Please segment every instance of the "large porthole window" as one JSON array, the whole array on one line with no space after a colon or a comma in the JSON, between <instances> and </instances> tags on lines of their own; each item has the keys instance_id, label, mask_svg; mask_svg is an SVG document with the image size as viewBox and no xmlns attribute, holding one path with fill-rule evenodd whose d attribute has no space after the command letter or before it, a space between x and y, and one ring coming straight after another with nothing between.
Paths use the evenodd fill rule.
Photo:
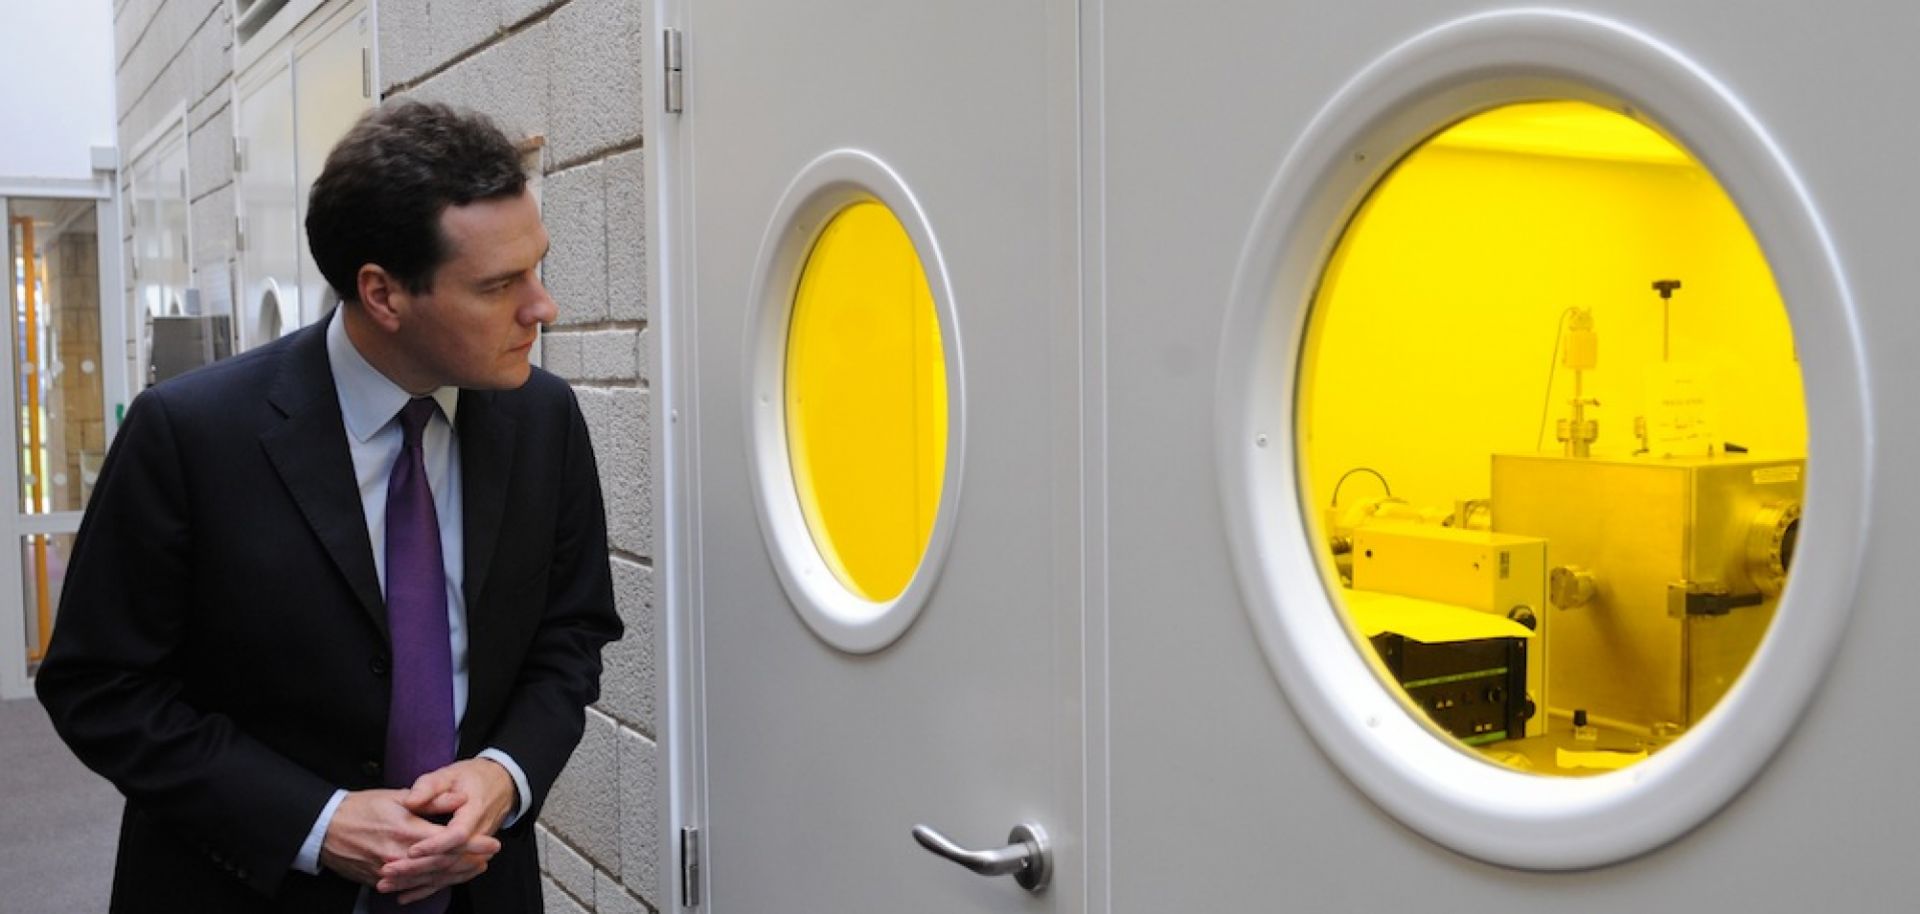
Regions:
<instances>
[{"instance_id":1,"label":"large porthole window","mask_svg":"<svg viewBox=\"0 0 1920 914\"><path fill-rule=\"evenodd\" d=\"M1592 14L1531 9L1486 11L1436 25L1373 60L1320 109L1279 165L1242 247L1221 338L1217 420L1221 515L1251 624L1276 680L1308 732L1353 785L1413 830L1477 859L1530 869L1587 868L1621 861L1677 839L1734 798L1789 737L1839 649L1864 548L1874 478L1859 323L1835 246L1807 184L1750 108L1685 49Z\"/></svg>"},{"instance_id":2,"label":"large porthole window","mask_svg":"<svg viewBox=\"0 0 1920 914\"><path fill-rule=\"evenodd\" d=\"M1623 768L1657 753L1704 719L1738 678L1763 640L1791 566L1801 508L1806 441L1804 396L1787 313L1759 245L1722 187L1688 152L1640 120L1581 101L1535 101L1485 110L1446 128L1412 151L1375 187L1342 236L1314 300L1299 400L1299 444L1307 502L1324 506L1325 561L1335 569L1337 602L1384 676L1437 733L1493 762L1533 773L1576 776Z\"/></svg>"}]
</instances>

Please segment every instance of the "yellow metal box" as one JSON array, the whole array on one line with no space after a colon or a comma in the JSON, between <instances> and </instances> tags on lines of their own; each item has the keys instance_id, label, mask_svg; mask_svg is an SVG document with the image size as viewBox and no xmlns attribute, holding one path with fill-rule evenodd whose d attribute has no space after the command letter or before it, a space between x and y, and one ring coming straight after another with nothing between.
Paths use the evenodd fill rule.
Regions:
<instances>
[{"instance_id":1,"label":"yellow metal box","mask_svg":"<svg viewBox=\"0 0 1920 914\"><path fill-rule=\"evenodd\" d=\"M1493 528L1499 532L1545 538L1554 607L1547 611L1554 636L1545 644L1553 713L1564 716L1583 708L1595 722L1645 732L1674 731L1697 723L1726 693L1754 653L1771 620L1797 532L1804 460L1734 455L1690 458L1573 458L1554 455L1495 455L1492 459ZM1560 578L1583 585L1560 590Z\"/></svg>"}]
</instances>

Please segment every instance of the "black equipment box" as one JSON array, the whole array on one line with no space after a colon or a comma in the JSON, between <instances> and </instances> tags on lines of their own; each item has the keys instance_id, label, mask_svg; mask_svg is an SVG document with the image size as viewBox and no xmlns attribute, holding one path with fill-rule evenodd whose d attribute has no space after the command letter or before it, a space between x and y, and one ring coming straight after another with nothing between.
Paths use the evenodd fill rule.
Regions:
<instances>
[{"instance_id":1,"label":"black equipment box","mask_svg":"<svg viewBox=\"0 0 1920 914\"><path fill-rule=\"evenodd\" d=\"M1527 642L1520 638L1496 638L1438 643L1421 642L1390 631L1370 638L1383 663L1417 706L1421 707L1435 724L1467 745L1479 745L1524 736L1526 722L1536 711L1526 694Z\"/></svg>"}]
</instances>

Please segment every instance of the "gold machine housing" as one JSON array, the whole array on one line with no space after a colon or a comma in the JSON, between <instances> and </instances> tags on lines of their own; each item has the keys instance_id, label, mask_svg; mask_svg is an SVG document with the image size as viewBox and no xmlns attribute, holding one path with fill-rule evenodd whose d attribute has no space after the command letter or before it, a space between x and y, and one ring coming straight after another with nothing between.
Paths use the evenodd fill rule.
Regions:
<instances>
[{"instance_id":1,"label":"gold machine housing","mask_svg":"<svg viewBox=\"0 0 1920 914\"><path fill-rule=\"evenodd\" d=\"M1739 454L1693 457L1576 458L1556 455L1496 454L1492 459L1493 530L1501 533L1544 538L1549 569L1551 636L1543 638L1551 706L1536 717L1568 717L1579 708L1600 725L1649 734L1676 733L1699 722L1728 691L1755 652L1774 615L1795 541L1803 488L1804 460Z\"/></svg>"}]
</instances>

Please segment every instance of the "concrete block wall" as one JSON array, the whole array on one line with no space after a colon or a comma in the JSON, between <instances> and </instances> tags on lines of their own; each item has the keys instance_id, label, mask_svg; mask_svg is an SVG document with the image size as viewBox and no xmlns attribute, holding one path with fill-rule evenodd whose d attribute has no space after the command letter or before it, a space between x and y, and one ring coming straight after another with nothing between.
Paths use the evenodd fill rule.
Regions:
<instances>
[{"instance_id":1,"label":"concrete block wall","mask_svg":"<svg viewBox=\"0 0 1920 914\"><path fill-rule=\"evenodd\" d=\"M661 503L652 452L656 339L651 334L644 185L644 123L640 81L652 59L641 0L380 0L377 34L382 98L403 94L484 110L511 133L543 137L539 189L552 247L542 274L561 312L543 339L544 366L572 382L592 432L607 509L617 603L629 634L606 650L601 700L587 712L586 735L548 800L539 827L548 912L619 914L666 908L660 877L663 850L659 812L663 726L657 662L661 612L654 573L656 510Z\"/></svg>"},{"instance_id":2,"label":"concrete block wall","mask_svg":"<svg viewBox=\"0 0 1920 914\"><path fill-rule=\"evenodd\" d=\"M572 381L592 431L607 507L617 603L629 635L606 650L602 698L588 713L586 736L546 804L539 829L548 911L628 914L666 907L659 872L666 846L659 833L663 726L658 668L661 607L654 572L657 489L652 448L655 337L649 332L641 81L652 56L639 0L380 0L376 28L381 98L404 94L451 102L487 112L512 133L543 137L539 185L553 248L543 272L562 314L543 342L545 366ZM235 250L232 161L234 36L229 0L115 0L119 136L125 154L182 105L189 121L189 192L194 234L193 283L205 295L224 286Z\"/></svg>"}]
</instances>

